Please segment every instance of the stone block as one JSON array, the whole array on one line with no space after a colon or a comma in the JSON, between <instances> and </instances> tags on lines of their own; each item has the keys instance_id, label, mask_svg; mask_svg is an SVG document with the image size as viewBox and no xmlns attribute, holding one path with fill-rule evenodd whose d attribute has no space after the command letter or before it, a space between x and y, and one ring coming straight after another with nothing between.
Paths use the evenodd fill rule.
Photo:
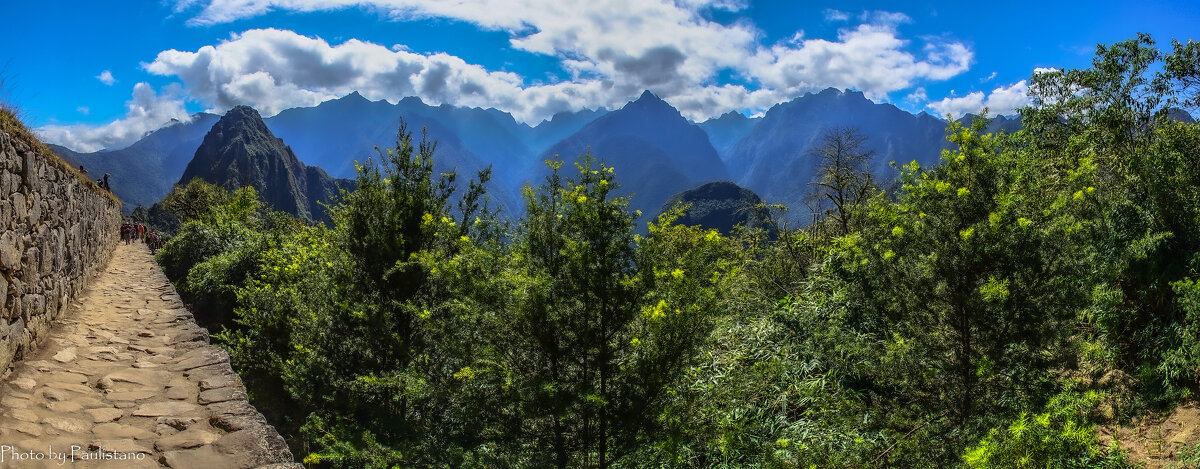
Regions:
<instances>
[{"instance_id":1,"label":"stone block","mask_svg":"<svg viewBox=\"0 0 1200 469\"><path fill-rule=\"evenodd\" d=\"M36 288L41 275L39 270L40 266L39 256L41 252L35 247L29 247L25 252L21 262L22 272L22 279L26 284L32 288Z\"/></svg>"},{"instance_id":2,"label":"stone block","mask_svg":"<svg viewBox=\"0 0 1200 469\"><path fill-rule=\"evenodd\" d=\"M0 318L7 318L6 313L5 315L6 309L5 304L7 303L8 291L8 282L6 278L2 275L0 275Z\"/></svg>"},{"instance_id":3,"label":"stone block","mask_svg":"<svg viewBox=\"0 0 1200 469\"><path fill-rule=\"evenodd\" d=\"M23 151L24 162L21 174L28 192L35 192L41 190L41 183L38 169L39 165L35 153L31 151Z\"/></svg>"},{"instance_id":4,"label":"stone block","mask_svg":"<svg viewBox=\"0 0 1200 469\"><path fill-rule=\"evenodd\" d=\"M19 224L28 222L28 207L25 195L20 192L13 192L10 196L10 200L12 201L14 213L14 221Z\"/></svg>"},{"instance_id":5,"label":"stone block","mask_svg":"<svg viewBox=\"0 0 1200 469\"><path fill-rule=\"evenodd\" d=\"M5 231L0 237L0 268L11 271L16 271L21 270L21 256L24 250L24 247L18 234L13 231Z\"/></svg>"},{"instance_id":6,"label":"stone block","mask_svg":"<svg viewBox=\"0 0 1200 469\"><path fill-rule=\"evenodd\" d=\"M29 203L30 207L29 214L30 223L36 223L42 219L42 207L41 196L36 192L32 192L29 197Z\"/></svg>"},{"instance_id":7,"label":"stone block","mask_svg":"<svg viewBox=\"0 0 1200 469\"><path fill-rule=\"evenodd\" d=\"M13 211L11 203L7 196L8 192L6 192L2 189L0 189L0 194L5 194L0 196L0 229L8 230L9 224L12 223Z\"/></svg>"}]
</instances>

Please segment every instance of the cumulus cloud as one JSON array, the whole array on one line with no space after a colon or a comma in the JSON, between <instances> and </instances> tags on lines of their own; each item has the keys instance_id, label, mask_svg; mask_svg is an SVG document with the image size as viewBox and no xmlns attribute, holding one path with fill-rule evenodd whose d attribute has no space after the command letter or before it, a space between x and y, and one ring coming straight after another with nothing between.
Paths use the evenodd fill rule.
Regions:
<instances>
[{"instance_id":1,"label":"cumulus cloud","mask_svg":"<svg viewBox=\"0 0 1200 469\"><path fill-rule=\"evenodd\" d=\"M99 74L96 78L103 83L110 86L114 84L116 80L115 79L112 74L110 70L105 70Z\"/></svg>"},{"instance_id":2,"label":"cumulus cloud","mask_svg":"<svg viewBox=\"0 0 1200 469\"><path fill-rule=\"evenodd\" d=\"M986 95L980 91L973 92L961 97L948 97L936 102L931 103L927 106L941 116L949 115L953 118L958 118L968 113L979 114L986 107L990 115L1014 115L1017 109L1031 104L1031 100L1028 94L1028 86L1026 80L1022 80L1014 84L996 88Z\"/></svg>"},{"instance_id":3,"label":"cumulus cloud","mask_svg":"<svg viewBox=\"0 0 1200 469\"><path fill-rule=\"evenodd\" d=\"M46 125L35 130L43 141L61 145L76 151L91 152L103 149L117 149L131 144L148 132L159 128L173 119L186 122L190 118L176 89L162 94L158 93L146 82L135 84L131 98L126 104L126 113L124 117L101 126L77 125Z\"/></svg>"},{"instance_id":4,"label":"cumulus cloud","mask_svg":"<svg viewBox=\"0 0 1200 469\"><path fill-rule=\"evenodd\" d=\"M783 100L807 91L826 87L851 88L861 90L874 99L883 99L889 92L909 88L922 80L944 80L969 69L973 54L961 43L926 44L924 57L918 57L904 50L905 41L897 36L891 25L865 24L853 29L841 30L837 42L818 39L807 40L796 47L776 46L761 51L751 59L751 68L759 74L755 77L771 92L769 100Z\"/></svg>"},{"instance_id":5,"label":"cumulus cloud","mask_svg":"<svg viewBox=\"0 0 1200 469\"><path fill-rule=\"evenodd\" d=\"M804 38L803 33L774 45L761 44L762 32L745 20L722 24L709 20L711 10L737 11L748 6L745 0L459 0L186 0L176 3L177 11L192 13L191 25L211 25L254 17L274 11L310 12L362 7L393 20L441 18L467 22L482 29L506 32L513 49L557 58L568 76L553 84L527 83L523 77L487 69L446 54L421 55L399 44L389 47L353 40L337 44L283 30L250 30L217 44L190 51L166 50L145 67L154 74L179 77L189 94L217 111L239 103L255 105L268 115L288 107L310 105L357 90L370 98L395 100L412 94L430 102L472 106L495 106L533 124L557 111L621 105L647 88L677 106L689 119L700 120L734 109L758 111L807 92L829 87L856 88L877 99L925 80L943 80L967 70L974 55L964 44L942 38L926 38L917 43L901 37L897 27L912 20L904 14L869 10L858 17L863 23L840 29L836 39ZM717 76L729 73L748 86L716 84ZM826 11L826 15L850 20L849 13Z\"/></svg>"},{"instance_id":6,"label":"cumulus cloud","mask_svg":"<svg viewBox=\"0 0 1200 469\"><path fill-rule=\"evenodd\" d=\"M237 104L251 104L269 116L289 107L308 106L357 90L371 99L397 100L406 96L417 96L428 102L470 106L494 107L510 112L523 121L536 123L558 111L621 105L647 88L664 97L690 118L698 121L734 109L762 109L804 93L831 86L860 89L877 98L911 85L918 80L951 76L966 68L971 53L957 44L949 52L960 57L950 62L923 61L908 53L891 48L899 44L865 27L847 34L843 41L803 40L798 47L779 45L747 58L743 73L765 85L753 91L739 85L703 85L715 72L688 72L689 58L677 48L662 45L637 54L611 48L597 53L606 63L575 64L576 69L593 68L590 74L559 83L531 85L515 74L491 71L446 54L423 55L354 40L337 45L281 30L251 30L215 46L205 46L194 52L171 50L160 53L145 69L155 74L180 77L190 96L219 111Z\"/></svg>"},{"instance_id":7,"label":"cumulus cloud","mask_svg":"<svg viewBox=\"0 0 1200 469\"><path fill-rule=\"evenodd\" d=\"M450 2L437 0L210 0L190 22L199 25L222 23L257 16L275 10L303 12L324 11L350 7L368 7L392 19L448 18L473 24L483 29L503 31L509 34L511 47L522 51L559 57L574 81L584 77L619 77L623 66L640 59L646 62L673 50L684 58L672 67L626 80L634 88L645 85L638 79L649 79L663 95L710 77L719 69L731 67L745 57L745 51L756 43L758 31L744 23L724 25L707 20L704 13L713 10L737 10L745 7L745 1L717 0L620 0L602 1L580 0L465 0Z\"/></svg>"},{"instance_id":8,"label":"cumulus cloud","mask_svg":"<svg viewBox=\"0 0 1200 469\"><path fill-rule=\"evenodd\" d=\"M905 97L905 101L916 104L925 103L928 99L927 93L925 87L919 87Z\"/></svg>"},{"instance_id":9,"label":"cumulus cloud","mask_svg":"<svg viewBox=\"0 0 1200 469\"><path fill-rule=\"evenodd\" d=\"M171 50L161 52L154 61L145 65L146 70L154 74L180 77L190 98L207 104L216 112L240 104L249 104L269 116L291 107L312 105L356 91L371 99L388 99L394 101L407 96L417 96L428 102L472 106L492 106L518 111L523 118L575 107L600 98L605 84L595 80L522 88L522 78L512 73L490 71L447 54L423 55L356 40L333 46L322 39L303 36L290 31L264 29L247 31L215 46L205 46L194 52ZM633 72L653 75L657 70L641 70L635 57L625 65Z\"/></svg>"}]
</instances>

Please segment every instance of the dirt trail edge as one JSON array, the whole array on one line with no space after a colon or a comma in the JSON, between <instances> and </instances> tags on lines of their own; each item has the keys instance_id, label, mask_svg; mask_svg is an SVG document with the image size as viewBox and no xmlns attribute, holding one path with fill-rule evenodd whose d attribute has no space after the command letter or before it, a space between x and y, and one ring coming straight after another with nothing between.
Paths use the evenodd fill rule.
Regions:
<instances>
[{"instance_id":1,"label":"dirt trail edge","mask_svg":"<svg viewBox=\"0 0 1200 469\"><path fill-rule=\"evenodd\" d=\"M43 467L300 468L277 431L249 404L240 378L232 371L226 352L209 344L207 331L198 325L143 244L119 245L110 263L53 328L48 338L32 356L26 356L0 384L0 467Z\"/></svg>"}]
</instances>

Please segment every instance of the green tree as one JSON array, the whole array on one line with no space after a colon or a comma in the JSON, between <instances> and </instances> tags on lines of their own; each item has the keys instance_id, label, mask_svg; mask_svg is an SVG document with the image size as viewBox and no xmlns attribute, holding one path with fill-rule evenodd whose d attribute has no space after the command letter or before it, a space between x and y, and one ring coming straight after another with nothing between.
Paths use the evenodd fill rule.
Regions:
<instances>
[{"instance_id":1,"label":"green tree","mask_svg":"<svg viewBox=\"0 0 1200 469\"><path fill-rule=\"evenodd\" d=\"M229 191L200 179L193 179L183 186L176 185L169 194L160 202L165 209L173 214L182 224L192 220L204 220L212 216L212 210L230 201L230 191Z\"/></svg>"},{"instance_id":2,"label":"green tree","mask_svg":"<svg viewBox=\"0 0 1200 469\"><path fill-rule=\"evenodd\" d=\"M1199 181L1196 125L1171 122L1170 113L1176 106L1195 108L1196 85L1200 80L1200 44L1174 42L1170 53L1159 51L1148 34L1109 46L1098 46L1091 68L1036 74L1030 87L1036 106L1021 111L1031 142L1048 155L1088 155L1096 164L1098 213L1085 222L1091 237L1089 244L1101 260L1092 278L1094 303L1088 318L1117 366L1138 377L1145 398L1164 405L1192 392L1196 364L1182 362L1176 350L1186 346L1181 332L1189 327L1185 312L1180 308L1175 283L1193 275L1200 264L1196 259L1200 249L1200 208L1193 189Z\"/></svg>"},{"instance_id":3,"label":"green tree","mask_svg":"<svg viewBox=\"0 0 1200 469\"><path fill-rule=\"evenodd\" d=\"M434 174L434 144L424 139L417 143L402 123L395 147L380 153L381 164L360 166L356 190L343 196L342 203L332 209L335 229L310 228L269 240L259 259L263 274L238 290L238 316L243 328L225 337L242 365L267 371L264 387L285 388L290 395L288 417L314 447L307 460L346 467L404 465L460 464L452 449L462 445L453 429L466 427L465 419L454 426L444 418L449 391L440 386L449 380L453 371L445 372L456 359L438 354L454 348L435 343L437 329L424 326L432 310L443 309L446 289L430 282L432 272L440 268L436 260L453 258L477 224L466 222L487 211L483 196L490 171L483 171L453 207L456 174Z\"/></svg>"},{"instance_id":4,"label":"green tree","mask_svg":"<svg viewBox=\"0 0 1200 469\"><path fill-rule=\"evenodd\" d=\"M517 233L515 256L524 276L530 280L523 295L517 299L512 335L523 363L512 364L521 388L531 390L519 396L524 430L531 441L548 451L528 462L537 465L608 467L612 461L610 444L624 425L617 410L621 390L618 359L632 344L627 326L636 317L642 294L634 279L633 215L627 210L627 200L609 197L615 187L610 168L598 167L590 155L578 164L578 179L565 179L558 173L562 162L551 162L552 173L539 189L525 188L526 215Z\"/></svg>"},{"instance_id":5,"label":"green tree","mask_svg":"<svg viewBox=\"0 0 1200 469\"><path fill-rule=\"evenodd\" d=\"M630 213L626 199L611 196L616 186L613 169L599 165L588 155L577 164L577 176L564 178L560 172L562 162L551 162L552 172L543 186L525 189L527 208L510 248L506 299L494 305L497 320L492 337L499 355L493 368L512 417L501 441L506 466L604 467L639 464L629 459L640 447L652 441L671 386L676 385L711 327L717 295L714 285L722 270L731 267L719 261L724 240L718 233L670 225L677 212L651 226L648 237L634 236L635 213Z\"/></svg>"},{"instance_id":6,"label":"green tree","mask_svg":"<svg viewBox=\"0 0 1200 469\"><path fill-rule=\"evenodd\" d=\"M946 452L921 455L948 462L958 458L958 452L1001 419L1038 402L1054 385L1053 369L1063 365L1065 332L1086 302L1088 289L1083 274L1088 268L1083 232L1077 218L1092 207L1091 164L1087 158L1043 159L1003 136L979 135L985 124L981 119L969 130L952 123L947 133L958 150L944 152L942 165L923 172L915 164L905 168L896 202L878 201L863 232L840 240L827 269L848 287L851 324L883 340L876 391L897 406L893 418L907 414L908 422L898 426L907 438L938 438ZM899 454L913 441L899 442Z\"/></svg>"}]
</instances>

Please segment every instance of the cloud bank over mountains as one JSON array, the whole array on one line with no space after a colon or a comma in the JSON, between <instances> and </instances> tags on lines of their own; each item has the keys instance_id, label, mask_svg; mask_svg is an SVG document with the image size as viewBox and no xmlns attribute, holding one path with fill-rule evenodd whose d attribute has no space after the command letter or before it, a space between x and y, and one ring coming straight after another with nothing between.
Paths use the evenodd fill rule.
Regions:
<instances>
[{"instance_id":1,"label":"cloud bank over mountains","mask_svg":"<svg viewBox=\"0 0 1200 469\"><path fill-rule=\"evenodd\" d=\"M95 126L82 124L72 125L48 125L37 128L37 132L42 140L63 146L79 152L92 152L107 148L112 149L124 147L138 140L148 132L158 129L172 120L189 121L189 116L177 86L171 87L162 94L156 92L150 84L142 82L135 85L131 99L126 102L126 112L125 117L103 125Z\"/></svg>"},{"instance_id":2,"label":"cloud bank over mountains","mask_svg":"<svg viewBox=\"0 0 1200 469\"><path fill-rule=\"evenodd\" d=\"M554 58L569 76L552 83L534 82L512 72L493 70L446 53L416 54L402 44L388 46L354 39L337 42L280 29L251 29L195 50L164 50L142 66L148 73L178 80L180 93L148 93L161 104L143 102L148 95L136 87L127 117L101 127L51 126L41 129L44 138L80 150L126 144L150 127L149 118L175 118L185 99L219 113L241 103L253 106L268 116L290 107L310 106L357 91L370 99L394 101L414 95L429 103L499 108L532 125L560 111L619 107L649 89L696 122L733 110L757 113L800 95L830 87L861 90L872 99L887 100L890 93L953 77L968 70L975 56L967 44L944 37L905 38L900 31L912 19L902 13L867 11L859 15L830 10L823 13L827 22L839 26L835 39L806 38L802 30L787 40L766 44L763 32L746 19L723 23L713 20L714 14L742 11L748 2L737 0L458 0L177 0L175 9L193 27L232 23L276 12L309 13L359 8L396 21L439 19L468 23L482 30L504 32L512 49ZM991 92L944 99L928 106L938 112L977 112L985 104L995 113L1010 112L1024 86L1023 82Z\"/></svg>"},{"instance_id":3,"label":"cloud bank over mountains","mask_svg":"<svg viewBox=\"0 0 1200 469\"><path fill-rule=\"evenodd\" d=\"M932 110L940 117L948 115L954 118L958 118L968 113L979 114L983 109L987 109L990 115L1005 114L1011 114L1017 109L1029 104L1028 87L1026 80L1022 80L1010 86L999 86L986 95L980 90L961 97L947 97L926 106Z\"/></svg>"}]
</instances>

